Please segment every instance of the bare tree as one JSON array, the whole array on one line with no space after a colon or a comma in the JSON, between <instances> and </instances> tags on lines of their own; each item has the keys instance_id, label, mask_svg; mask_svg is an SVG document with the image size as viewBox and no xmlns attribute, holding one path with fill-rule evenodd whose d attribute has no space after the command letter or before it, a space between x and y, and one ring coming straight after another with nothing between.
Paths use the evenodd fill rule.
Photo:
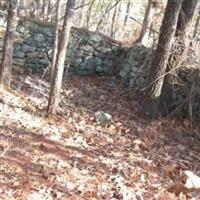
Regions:
<instances>
[{"instance_id":1,"label":"bare tree","mask_svg":"<svg viewBox=\"0 0 200 200\"><path fill-rule=\"evenodd\" d=\"M111 29L111 37L115 38L115 24L116 20L117 10L118 6L116 6L113 13L112 17L111 26L110 31Z\"/></svg>"},{"instance_id":2,"label":"bare tree","mask_svg":"<svg viewBox=\"0 0 200 200\"><path fill-rule=\"evenodd\" d=\"M53 54L51 65L51 76L50 80L52 81L53 79L54 71L55 67L56 59L58 48L59 31L59 17L61 6L61 0L57 0L56 13L56 17L55 32L55 37L54 41Z\"/></svg>"},{"instance_id":3,"label":"bare tree","mask_svg":"<svg viewBox=\"0 0 200 200\"><path fill-rule=\"evenodd\" d=\"M200 3L199 5L197 15L197 17L194 28L193 37L194 38L196 38L198 35L200 31Z\"/></svg>"},{"instance_id":4,"label":"bare tree","mask_svg":"<svg viewBox=\"0 0 200 200\"><path fill-rule=\"evenodd\" d=\"M68 43L70 33L72 22L72 18L74 13L75 1L76 0L68 0L66 4L66 8L65 13L63 25L61 32L61 35L59 39L58 45L58 49L56 57L55 67L54 72L53 79L51 83L51 87L48 104L47 111L47 115L50 116L56 114L57 107L59 103L60 99L60 94L62 82L63 73L64 69L64 64L65 60L66 50Z\"/></svg>"},{"instance_id":5,"label":"bare tree","mask_svg":"<svg viewBox=\"0 0 200 200\"><path fill-rule=\"evenodd\" d=\"M96 27L96 31L98 31L100 26L107 15L121 2L121 0L117 0L115 3L110 6L111 5L108 5L105 11L102 15L99 21L98 22Z\"/></svg>"},{"instance_id":6,"label":"bare tree","mask_svg":"<svg viewBox=\"0 0 200 200\"><path fill-rule=\"evenodd\" d=\"M85 17L87 12L86 8L87 8L85 4L85 0L82 0L81 3L80 18L79 22L79 26L82 27L84 26L84 24L86 17Z\"/></svg>"},{"instance_id":7,"label":"bare tree","mask_svg":"<svg viewBox=\"0 0 200 200\"><path fill-rule=\"evenodd\" d=\"M89 8L87 12L87 22L86 20L87 26L86 24L87 28L89 28L89 24L92 10L93 6L94 6L95 0L92 0L90 4Z\"/></svg>"},{"instance_id":8,"label":"bare tree","mask_svg":"<svg viewBox=\"0 0 200 200\"><path fill-rule=\"evenodd\" d=\"M146 45L146 41L148 41L149 32L150 30L149 28L151 25L154 13L155 7L155 2L154 4L153 0L148 0L148 4L146 9L144 18L142 28L140 34L140 35L137 41L139 43L143 43L141 44Z\"/></svg>"},{"instance_id":9,"label":"bare tree","mask_svg":"<svg viewBox=\"0 0 200 200\"><path fill-rule=\"evenodd\" d=\"M149 114L151 118L152 117L156 117L159 113L159 102L162 89L166 70L168 59L169 58L173 40L175 33L178 20L178 18L181 8L183 0L168 0L167 6L166 8L164 17L159 38L159 42L153 58L152 63L150 68L148 84L146 94L146 114Z\"/></svg>"},{"instance_id":10,"label":"bare tree","mask_svg":"<svg viewBox=\"0 0 200 200\"><path fill-rule=\"evenodd\" d=\"M123 24L124 28L125 28L127 24L129 16L130 11L131 3L132 2L128 1L126 9L126 14L124 20L124 26Z\"/></svg>"},{"instance_id":11,"label":"bare tree","mask_svg":"<svg viewBox=\"0 0 200 200\"><path fill-rule=\"evenodd\" d=\"M198 4L198 0L183 0L182 8L180 13L179 15L179 19L178 19L176 35L184 35L186 34L188 29L190 29L190 23L192 22L194 14Z\"/></svg>"},{"instance_id":12,"label":"bare tree","mask_svg":"<svg viewBox=\"0 0 200 200\"><path fill-rule=\"evenodd\" d=\"M197 1L199 0L183 0L182 6L179 15L176 31L175 35L176 37L176 43L175 41L172 47L172 53L169 58L168 61L165 79L164 81L164 85L162 89L161 100L160 105L161 103L161 107L164 107L163 112L164 110L164 114L171 112L172 108L171 109L173 102L173 83L175 78L176 80L176 76L174 76L175 70L177 70L181 67L183 62L186 60L188 52L191 42L192 35L193 33L191 32L192 28L191 28L195 11L197 7Z\"/></svg>"},{"instance_id":13,"label":"bare tree","mask_svg":"<svg viewBox=\"0 0 200 200\"><path fill-rule=\"evenodd\" d=\"M15 32L16 23L17 9L17 0L10 0L9 2L7 18L7 26L4 40L4 44L2 58L0 68L0 82L1 88L10 88L11 75L12 69L13 59L12 61L13 53L13 47Z\"/></svg>"}]
</instances>

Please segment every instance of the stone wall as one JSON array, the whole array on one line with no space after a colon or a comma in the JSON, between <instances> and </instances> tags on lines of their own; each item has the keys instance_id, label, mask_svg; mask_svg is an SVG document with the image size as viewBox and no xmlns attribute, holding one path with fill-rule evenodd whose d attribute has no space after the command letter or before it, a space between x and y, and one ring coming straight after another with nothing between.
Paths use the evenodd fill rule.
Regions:
<instances>
[{"instance_id":1,"label":"stone wall","mask_svg":"<svg viewBox=\"0 0 200 200\"><path fill-rule=\"evenodd\" d=\"M122 79L127 87L145 88L146 82L146 77L148 73L148 64L151 60L151 50L141 45L135 44L131 46L125 45L101 34L82 29L72 28L69 45L67 49L67 53L65 63L65 67L69 66L69 70L74 73L81 75L90 75L94 74L107 75L115 75L116 78ZM51 24L46 24L26 19L19 21L18 25L14 49L14 64L25 68L33 72L43 71L46 67L50 66L52 54L52 50L54 39L54 26ZM179 107L187 113L188 113L190 102L192 105L191 109L194 114L200 115L200 84L200 74L198 65L194 63L190 65L197 65L195 69L190 68L186 70L181 68L179 72L179 83L173 85L173 99L175 107ZM3 44L3 35L0 33L0 55L1 55Z\"/></svg>"},{"instance_id":2,"label":"stone wall","mask_svg":"<svg viewBox=\"0 0 200 200\"><path fill-rule=\"evenodd\" d=\"M112 73L115 62L117 57L120 57L121 49L120 43L118 43L103 35L93 32L87 31L83 29L72 28L69 46L68 46L65 64L66 66L70 63L70 70L81 75L88 75L96 73L103 74L107 75ZM15 45L14 50L14 64L20 66L36 71L42 70L50 65L52 54L52 50L54 38L54 26L51 24L46 24L38 22L31 20L21 20L18 25L17 29ZM3 44L3 40L1 37L0 42L0 53L1 53Z\"/></svg>"},{"instance_id":3,"label":"stone wall","mask_svg":"<svg viewBox=\"0 0 200 200\"><path fill-rule=\"evenodd\" d=\"M132 47L124 46L119 42L105 36L105 35L83 29L72 28L69 45L68 44L65 66L69 66L70 71L80 75L91 75L96 73L102 75L118 74L118 77L129 80L134 77L137 70L142 64L149 50L144 47L139 45L135 45ZM49 66L50 66L52 55L52 50L54 39L54 26L49 23L43 23L28 19L24 19L19 21L16 34L16 38L14 48L14 64L28 69L33 72L40 71ZM3 44L3 35L0 35L0 53L1 55Z\"/></svg>"}]
</instances>

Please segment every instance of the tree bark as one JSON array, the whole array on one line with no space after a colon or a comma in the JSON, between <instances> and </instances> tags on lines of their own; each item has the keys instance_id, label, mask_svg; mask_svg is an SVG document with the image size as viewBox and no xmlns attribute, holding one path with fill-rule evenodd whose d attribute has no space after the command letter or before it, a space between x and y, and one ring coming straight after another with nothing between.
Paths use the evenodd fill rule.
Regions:
<instances>
[{"instance_id":1,"label":"tree bark","mask_svg":"<svg viewBox=\"0 0 200 200\"><path fill-rule=\"evenodd\" d=\"M148 0L148 4L146 9L144 18L142 27L140 35L137 41L137 42L142 44L145 45L146 45L147 42L149 37L149 31L148 27L152 26L151 25L154 13L154 11L155 7L153 2L152 0Z\"/></svg>"},{"instance_id":2,"label":"tree bark","mask_svg":"<svg viewBox=\"0 0 200 200\"><path fill-rule=\"evenodd\" d=\"M0 69L0 84L1 89L5 88L9 89L10 88L11 76L13 60L12 61L13 53L13 46L15 34L16 21L17 13L17 0L10 0L9 3L7 19L7 26L5 35L4 40L4 44L2 57Z\"/></svg>"},{"instance_id":3,"label":"tree bark","mask_svg":"<svg viewBox=\"0 0 200 200\"><path fill-rule=\"evenodd\" d=\"M95 0L92 0L88 10L87 13L87 17L86 26L89 30L89 24L92 11L92 8L95 2Z\"/></svg>"},{"instance_id":4,"label":"tree bark","mask_svg":"<svg viewBox=\"0 0 200 200\"><path fill-rule=\"evenodd\" d=\"M186 34L186 31L190 28L189 26L193 18L196 8L197 8L198 0L183 0L181 12L180 12L178 20L177 27L176 35L179 36L181 33L181 35Z\"/></svg>"},{"instance_id":5,"label":"tree bark","mask_svg":"<svg viewBox=\"0 0 200 200\"><path fill-rule=\"evenodd\" d=\"M115 38L115 26L116 18L117 10L118 6L116 6L113 13L111 25L110 31L111 29L111 37Z\"/></svg>"},{"instance_id":6,"label":"tree bark","mask_svg":"<svg viewBox=\"0 0 200 200\"><path fill-rule=\"evenodd\" d=\"M175 35L176 37L176 41L173 45L172 48L172 52L173 52L168 60L167 69L167 74L165 77L165 86L162 91L161 97L161 101L160 103L161 107L164 107L168 114L170 112L175 108L172 108L173 100L173 82L175 78L173 74L174 74L175 70L177 70L181 67L183 62L186 60L191 41L192 35L193 33L191 32L192 28L192 24L195 11L197 7L197 1L199 0L183 0L181 11L180 10L177 26ZM174 73L170 73L171 70Z\"/></svg>"},{"instance_id":7,"label":"tree bark","mask_svg":"<svg viewBox=\"0 0 200 200\"><path fill-rule=\"evenodd\" d=\"M50 18L51 20L51 2L52 4L51 0L48 1L47 14L47 22Z\"/></svg>"},{"instance_id":8,"label":"tree bark","mask_svg":"<svg viewBox=\"0 0 200 200\"><path fill-rule=\"evenodd\" d=\"M168 60L170 53L174 36L175 34L178 18L183 0L169 0L165 11L163 22L161 28L158 45L154 55L150 69L148 84L146 94L147 99L146 100L146 114L150 115L150 117L157 117L159 114L159 102L162 89Z\"/></svg>"},{"instance_id":9,"label":"tree bark","mask_svg":"<svg viewBox=\"0 0 200 200\"><path fill-rule=\"evenodd\" d=\"M197 15L198 15L195 23L193 35L193 38L196 38L198 35L200 31L200 3L199 6L198 11Z\"/></svg>"},{"instance_id":10,"label":"tree bark","mask_svg":"<svg viewBox=\"0 0 200 200\"><path fill-rule=\"evenodd\" d=\"M168 113L174 110L172 109L176 109L172 107L173 101L173 82L176 77L174 77L174 73L174 72L180 68L187 57L191 41L192 35L192 31L191 33L192 27L192 23L194 14L197 7L197 1L199 0L183 0L181 11L180 11L175 35L176 37L176 42L177 43L173 44L172 50L174 53L170 55L170 57L168 61L167 70L167 76L165 76L165 81L166 85L163 89L161 94L162 98L160 104L165 106L168 112ZM173 73L170 73L171 70Z\"/></svg>"},{"instance_id":11,"label":"tree bark","mask_svg":"<svg viewBox=\"0 0 200 200\"><path fill-rule=\"evenodd\" d=\"M74 13L75 1L76 0L68 0L67 2L64 19L63 26L61 33L61 36L59 40L58 46L58 50L56 58L55 69L52 82L51 84L51 88L49 98L47 110L47 115L50 116L51 116L57 113L56 112L60 99L60 94L62 82L63 73L64 69L64 64L66 52L66 50L68 43L72 22L72 18Z\"/></svg>"},{"instance_id":12,"label":"tree bark","mask_svg":"<svg viewBox=\"0 0 200 200\"><path fill-rule=\"evenodd\" d=\"M81 7L82 7L80 12L80 16L79 25L80 27L84 27L85 17L87 11L86 10L86 6L84 6L85 2L86 1L82 0L81 3Z\"/></svg>"},{"instance_id":13,"label":"tree bark","mask_svg":"<svg viewBox=\"0 0 200 200\"><path fill-rule=\"evenodd\" d=\"M101 18L97 24L96 29L96 31L98 31L100 26L105 18L107 14L108 15L121 1L122 0L117 0L114 4L109 7L107 7L106 11L105 11L101 17Z\"/></svg>"},{"instance_id":14,"label":"tree bark","mask_svg":"<svg viewBox=\"0 0 200 200\"><path fill-rule=\"evenodd\" d=\"M124 25L123 23L124 29L126 27L128 20L130 11L131 3L132 2L128 1L126 9L126 14L124 20Z\"/></svg>"},{"instance_id":15,"label":"tree bark","mask_svg":"<svg viewBox=\"0 0 200 200\"><path fill-rule=\"evenodd\" d=\"M50 79L52 83L53 79L53 78L55 66L56 58L58 50L58 46L59 32L59 15L61 8L61 1L59 0L57 2L56 13L56 17L55 32L55 36L54 43L53 52L51 66L51 75Z\"/></svg>"}]
</instances>

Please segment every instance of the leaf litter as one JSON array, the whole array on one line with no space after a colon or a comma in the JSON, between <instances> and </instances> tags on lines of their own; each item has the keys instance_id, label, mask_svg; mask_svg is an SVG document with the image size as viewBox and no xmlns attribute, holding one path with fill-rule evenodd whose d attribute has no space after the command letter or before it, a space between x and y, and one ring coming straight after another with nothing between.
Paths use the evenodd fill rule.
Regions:
<instances>
[{"instance_id":1,"label":"leaf litter","mask_svg":"<svg viewBox=\"0 0 200 200\"><path fill-rule=\"evenodd\" d=\"M37 77L25 75L15 75L12 85L14 89L10 92L4 92L0 97L0 186L0 199L26 199L31 200L40 199L44 200L59 199L79 200L83 199L128 200L157 200L200 199L199 177L200 173L200 128L198 123L193 123L193 130L190 126L190 120L179 118L165 118L154 121L140 118L138 114L141 109L141 99L131 96L119 98L118 94L125 88L119 82L118 87L110 88L106 83L110 77L86 77L70 76L68 80L64 80L64 86L62 92L62 101L57 115L51 119L45 117L45 110L47 103L49 84ZM113 118L108 123L98 124L93 117L99 111L107 113Z\"/></svg>"}]
</instances>

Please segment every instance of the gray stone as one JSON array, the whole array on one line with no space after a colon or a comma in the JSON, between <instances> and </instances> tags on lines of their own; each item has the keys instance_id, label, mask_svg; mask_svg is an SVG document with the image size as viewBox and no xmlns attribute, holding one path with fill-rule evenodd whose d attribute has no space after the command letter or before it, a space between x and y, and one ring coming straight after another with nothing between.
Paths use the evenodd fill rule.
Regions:
<instances>
[{"instance_id":1,"label":"gray stone","mask_svg":"<svg viewBox=\"0 0 200 200\"><path fill-rule=\"evenodd\" d=\"M99 43L97 42L100 42L102 40L101 36L97 34L91 34L89 38L91 41Z\"/></svg>"},{"instance_id":2,"label":"gray stone","mask_svg":"<svg viewBox=\"0 0 200 200\"><path fill-rule=\"evenodd\" d=\"M36 45L38 49L42 48L46 48L47 46L48 45L44 42L37 42Z\"/></svg>"},{"instance_id":3,"label":"gray stone","mask_svg":"<svg viewBox=\"0 0 200 200\"><path fill-rule=\"evenodd\" d=\"M91 75L95 74L95 66L91 64L86 64L82 63L81 62L80 67L79 69L76 69L77 74L86 76L87 75Z\"/></svg>"},{"instance_id":4,"label":"gray stone","mask_svg":"<svg viewBox=\"0 0 200 200\"><path fill-rule=\"evenodd\" d=\"M25 53L18 50L16 51L15 49L13 56L19 58L24 58L25 57Z\"/></svg>"},{"instance_id":5,"label":"gray stone","mask_svg":"<svg viewBox=\"0 0 200 200\"><path fill-rule=\"evenodd\" d=\"M21 51L22 47L21 42L20 44L18 43L16 44L15 42L14 47L14 51L17 51L15 52L20 51Z\"/></svg>"},{"instance_id":6,"label":"gray stone","mask_svg":"<svg viewBox=\"0 0 200 200\"><path fill-rule=\"evenodd\" d=\"M136 79L136 85L139 87L144 87L145 83L145 79L142 77L138 77L140 78Z\"/></svg>"},{"instance_id":7,"label":"gray stone","mask_svg":"<svg viewBox=\"0 0 200 200\"><path fill-rule=\"evenodd\" d=\"M105 124L109 123L112 119L112 116L109 114L105 112L101 111L98 111L94 113L95 120L97 123L102 125Z\"/></svg>"},{"instance_id":8,"label":"gray stone","mask_svg":"<svg viewBox=\"0 0 200 200\"><path fill-rule=\"evenodd\" d=\"M103 65L101 66L102 65L96 67L96 72L102 75L109 75L111 72L111 67L108 67Z\"/></svg>"},{"instance_id":9,"label":"gray stone","mask_svg":"<svg viewBox=\"0 0 200 200\"><path fill-rule=\"evenodd\" d=\"M101 58L95 57L94 56L94 61L96 65L97 66L101 66L103 61L102 60Z\"/></svg>"},{"instance_id":10,"label":"gray stone","mask_svg":"<svg viewBox=\"0 0 200 200\"><path fill-rule=\"evenodd\" d=\"M33 52L37 49L36 48L35 46L30 46L26 44L23 44L21 48L22 48L22 51L26 53L27 52Z\"/></svg>"},{"instance_id":11,"label":"gray stone","mask_svg":"<svg viewBox=\"0 0 200 200\"><path fill-rule=\"evenodd\" d=\"M109 87L113 88L117 87L117 81L115 79L110 79L112 80L108 80L106 83Z\"/></svg>"},{"instance_id":12,"label":"gray stone","mask_svg":"<svg viewBox=\"0 0 200 200\"><path fill-rule=\"evenodd\" d=\"M54 38L55 34L54 33L54 28L53 30L49 29L47 30L46 30L45 34L46 34L48 38Z\"/></svg>"},{"instance_id":13,"label":"gray stone","mask_svg":"<svg viewBox=\"0 0 200 200\"><path fill-rule=\"evenodd\" d=\"M127 75L127 72L123 70L122 69L119 73L120 78L124 79Z\"/></svg>"},{"instance_id":14,"label":"gray stone","mask_svg":"<svg viewBox=\"0 0 200 200\"><path fill-rule=\"evenodd\" d=\"M38 59L38 63L44 66L47 66L50 62L46 59Z\"/></svg>"},{"instance_id":15,"label":"gray stone","mask_svg":"<svg viewBox=\"0 0 200 200\"><path fill-rule=\"evenodd\" d=\"M40 58L46 58L47 56L45 52L43 52L37 51L37 57Z\"/></svg>"},{"instance_id":16,"label":"gray stone","mask_svg":"<svg viewBox=\"0 0 200 200\"><path fill-rule=\"evenodd\" d=\"M132 72L137 72L138 71L138 67L134 66L132 66L131 69Z\"/></svg>"},{"instance_id":17,"label":"gray stone","mask_svg":"<svg viewBox=\"0 0 200 200\"><path fill-rule=\"evenodd\" d=\"M89 45L84 45L86 46L81 46L80 49L81 50L88 52L94 52L94 49Z\"/></svg>"},{"instance_id":18,"label":"gray stone","mask_svg":"<svg viewBox=\"0 0 200 200\"><path fill-rule=\"evenodd\" d=\"M38 64L29 62L28 61L25 65L26 68L35 69L38 67Z\"/></svg>"},{"instance_id":19,"label":"gray stone","mask_svg":"<svg viewBox=\"0 0 200 200\"><path fill-rule=\"evenodd\" d=\"M105 59L104 57L103 62L104 66L108 66L109 68L112 67L113 62L112 59Z\"/></svg>"},{"instance_id":20,"label":"gray stone","mask_svg":"<svg viewBox=\"0 0 200 200\"><path fill-rule=\"evenodd\" d=\"M25 26L18 26L17 28L17 32L24 34L28 34L29 33L29 29L28 31Z\"/></svg>"},{"instance_id":21,"label":"gray stone","mask_svg":"<svg viewBox=\"0 0 200 200\"><path fill-rule=\"evenodd\" d=\"M36 51L32 52L30 52L26 53L27 57L36 58L37 58L39 53Z\"/></svg>"},{"instance_id":22,"label":"gray stone","mask_svg":"<svg viewBox=\"0 0 200 200\"><path fill-rule=\"evenodd\" d=\"M26 39L25 38L24 44L27 44L25 45L36 47L37 46L36 41L31 37L33 36L30 37Z\"/></svg>"},{"instance_id":23,"label":"gray stone","mask_svg":"<svg viewBox=\"0 0 200 200\"><path fill-rule=\"evenodd\" d=\"M25 64L25 59L19 58L14 58L13 60L13 64L19 66L24 66Z\"/></svg>"},{"instance_id":24,"label":"gray stone","mask_svg":"<svg viewBox=\"0 0 200 200\"><path fill-rule=\"evenodd\" d=\"M97 66L96 68L96 72L102 74L103 74L104 70L104 67L102 66Z\"/></svg>"}]
</instances>

